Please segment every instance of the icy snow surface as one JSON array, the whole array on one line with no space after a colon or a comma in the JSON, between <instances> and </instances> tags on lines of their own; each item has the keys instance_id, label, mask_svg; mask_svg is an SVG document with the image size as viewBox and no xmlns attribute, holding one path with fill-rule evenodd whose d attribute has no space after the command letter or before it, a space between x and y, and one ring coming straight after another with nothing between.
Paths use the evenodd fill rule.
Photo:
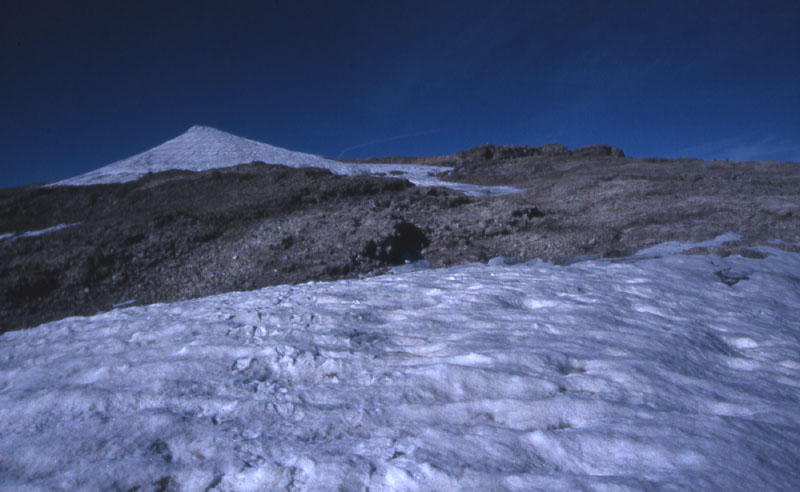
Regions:
<instances>
[{"instance_id":1,"label":"icy snow surface","mask_svg":"<svg viewBox=\"0 0 800 492\"><path fill-rule=\"evenodd\" d=\"M800 478L800 255L765 247L767 259L677 255L586 261L563 267L537 261L510 266L501 261L355 280L274 287L177 303L120 309L88 318L72 318L0 336L0 489L7 490L354 490L748 490L799 490Z\"/></svg>"},{"instance_id":2,"label":"icy snow surface","mask_svg":"<svg viewBox=\"0 0 800 492\"><path fill-rule=\"evenodd\" d=\"M271 164L280 164L291 167L315 167L324 168L341 175L371 175L382 174L407 179L415 184L423 186L446 186L468 194L493 196L514 193L522 190L510 187L491 187L445 182L433 176L452 168L409 164L376 164L346 163L322 158L314 155L292 151L236 136L213 128L194 125L185 133L150 150L79 176L54 183L50 186L72 186L122 182L134 180L148 173L177 169L199 171L259 161Z\"/></svg>"}]
</instances>

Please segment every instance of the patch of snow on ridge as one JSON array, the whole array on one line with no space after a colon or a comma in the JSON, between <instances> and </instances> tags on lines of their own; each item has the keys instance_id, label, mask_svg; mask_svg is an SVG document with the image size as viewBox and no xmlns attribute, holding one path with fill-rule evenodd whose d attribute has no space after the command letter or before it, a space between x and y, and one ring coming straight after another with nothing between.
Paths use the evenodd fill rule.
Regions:
<instances>
[{"instance_id":1,"label":"patch of snow on ridge","mask_svg":"<svg viewBox=\"0 0 800 492\"><path fill-rule=\"evenodd\" d=\"M340 175L391 175L408 180L419 186L443 186L456 189L470 195L491 196L507 194L522 191L514 188L470 185L440 181L435 175L452 168L399 163L394 164L346 163L281 148L240 137L212 128L201 126L193 126L187 132L152 149L79 176L53 183L47 186L80 186L97 184L127 182L140 178L149 172L157 172L175 169L195 171L200 171L260 161L270 164L279 164L291 167L314 167L323 168Z\"/></svg>"},{"instance_id":2,"label":"patch of snow on ridge","mask_svg":"<svg viewBox=\"0 0 800 492\"><path fill-rule=\"evenodd\" d=\"M738 241L742 239L742 235L733 232L729 232L718 236L713 239L705 241L697 242L686 241L686 242L673 241L667 242L648 248L642 250L636 253L636 257L649 257L661 255L677 254L697 247L704 247L719 246L729 242Z\"/></svg>"},{"instance_id":3,"label":"patch of snow on ridge","mask_svg":"<svg viewBox=\"0 0 800 492\"><path fill-rule=\"evenodd\" d=\"M231 490L559 490L798 490L800 484L800 325L800 255L766 247L771 255L764 259L679 254L617 262L586 261L563 267L539 261L510 265L502 261L344 281L279 286L176 303L121 309L88 318L72 318L0 336L0 488L52 490L210 489ZM723 268L747 272L747 278L729 287L714 274Z\"/></svg>"}]
</instances>

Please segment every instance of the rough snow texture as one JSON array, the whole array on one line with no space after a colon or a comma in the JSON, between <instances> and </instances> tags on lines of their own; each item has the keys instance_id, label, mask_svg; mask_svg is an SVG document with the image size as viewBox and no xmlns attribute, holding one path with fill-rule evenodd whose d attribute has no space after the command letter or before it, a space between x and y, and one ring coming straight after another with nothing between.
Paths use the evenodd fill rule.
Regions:
<instances>
[{"instance_id":1,"label":"rough snow texture","mask_svg":"<svg viewBox=\"0 0 800 492\"><path fill-rule=\"evenodd\" d=\"M292 151L240 137L212 128L201 126L193 126L185 133L150 150L79 176L56 182L50 186L73 186L124 182L137 179L147 173L174 169L200 171L259 161L271 164L279 164L291 167L320 167L341 175L388 175L404 178L418 185L427 186L447 186L473 195L493 196L519 192L516 188L499 186L491 187L443 182L434 176L451 168L410 164L382 164L344 163L304 153Z\"/></svg>"},{"instance_id":2,"label":"rough snow texture","mask_svg":"<svg viewBox=\"0 0 800 492\"><path fill-rule=\"evenodd\" d=\"M798 490L800 481L800 255L765 247L766 259L676 255L579 262L563 267L537 261L511 266L502 261L355 280L274 287L171 304L117 310L89 318L72 318L0 336L0 488L7 490L515 490Z\"/></svg>"}]
</instances>

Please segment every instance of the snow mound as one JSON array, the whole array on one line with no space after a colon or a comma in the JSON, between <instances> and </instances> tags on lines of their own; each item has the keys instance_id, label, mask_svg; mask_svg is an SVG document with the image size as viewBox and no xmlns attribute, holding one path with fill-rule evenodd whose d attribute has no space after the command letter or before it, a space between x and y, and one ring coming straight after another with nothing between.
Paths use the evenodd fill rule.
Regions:
<instances>
[{"instance_id":1,"label":"snow mound","mask_svg":"<svg viewBox=\"0 0 800 492\"><path fill-rule=\"evenodd\" d=\"M87 318L71 318L0 337L0 489L22 490L799 490L800 480L800 255L765 247L767 259L673 255L617 261L586 261L562 267L539 261L513 265L498 262L402 273L360 280L280 286L177 303L122 309ZM726 285L716 274L732 268L744 274L740 282Z\"/></svg>"}]
</instances>

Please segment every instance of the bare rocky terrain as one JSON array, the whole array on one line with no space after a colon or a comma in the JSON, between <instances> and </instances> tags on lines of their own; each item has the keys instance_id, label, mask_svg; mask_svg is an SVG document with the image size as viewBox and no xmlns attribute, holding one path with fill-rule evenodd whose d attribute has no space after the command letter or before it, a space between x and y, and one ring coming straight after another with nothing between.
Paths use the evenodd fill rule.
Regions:
<instances>
[{"instance_id":1,"label":"bare rocky terrain","mask_svg":"<svg viewBox=\"0 0 800 492\"><path fill-rule=\"evenodd\" d=\"M202 172L174 171L152 174L128 183L61 187L30 186L0 191L0 332L30 327L67 316L91 314L118 306L172 301L237 290L249 290L275 284L337 279L382 273L389 267L424 258L433 268L497 257L536 258L565 263L580 255L621 256L669 240L707 240L729 231L743 235L742 240L699 252L764 256L751 247L779 240L771 245L797 251L800 240L800 167L799 163L706 161L691 159L646 159L625 157L621 150L600 145L570 151L556 143L539 147L485 145L444 157L391 158L398 161L454 167L443 175L444 180L485 185L509 185L524 189L520 193L497 197L471 197L442 187L418 187L401 178L335 176L326 170L254 163ZM59 225L70 226L37 235L21 235Z\"/></svg>"}]
</instances>

